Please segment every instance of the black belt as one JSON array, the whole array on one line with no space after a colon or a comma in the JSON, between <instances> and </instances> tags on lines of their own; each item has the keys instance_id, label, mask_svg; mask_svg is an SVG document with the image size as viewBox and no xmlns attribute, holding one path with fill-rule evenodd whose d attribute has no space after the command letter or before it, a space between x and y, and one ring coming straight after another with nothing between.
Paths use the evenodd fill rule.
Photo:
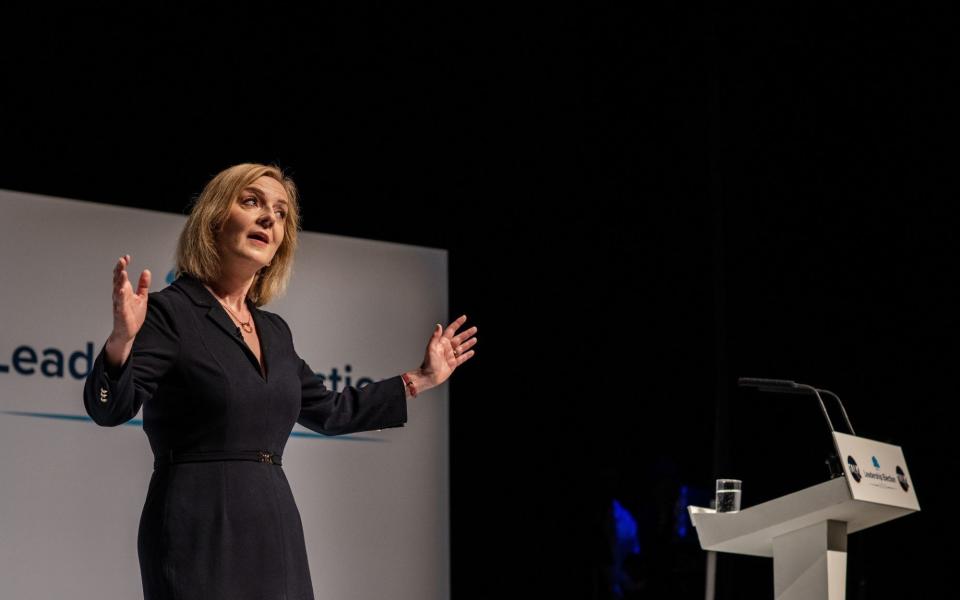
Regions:
<instances>
[{"instance_id":1,"label":"black belt","mask_svg":"<svg viewBox=\"0 0 960 600\"><path fill-rule=\"evenodd\" d=\"M155 457L154 467L169 464L191 462L204 462L230 460L245 460L266 463L281 466L281 455L266 451L214 451L192 452L178 452L171 450L156 456Z\"/></svg>"}]
</instances>

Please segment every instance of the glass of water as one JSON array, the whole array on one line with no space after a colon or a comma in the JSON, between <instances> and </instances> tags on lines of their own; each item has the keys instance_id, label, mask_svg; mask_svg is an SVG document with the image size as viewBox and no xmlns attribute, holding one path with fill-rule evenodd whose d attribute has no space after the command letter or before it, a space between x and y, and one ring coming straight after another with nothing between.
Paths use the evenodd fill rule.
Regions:
<instances>
[{"instance_id":1,"label":"glass of water","mask_svg":"<svg viewBox=\"0 0 960 600\"><path fill-rule=\"evenodd\" d=\"M739 512L741 505L741 480L733 479L718 479L716 482L716 497L715 504L717 513L734 513Z\"/></svg>"}]
</instances>

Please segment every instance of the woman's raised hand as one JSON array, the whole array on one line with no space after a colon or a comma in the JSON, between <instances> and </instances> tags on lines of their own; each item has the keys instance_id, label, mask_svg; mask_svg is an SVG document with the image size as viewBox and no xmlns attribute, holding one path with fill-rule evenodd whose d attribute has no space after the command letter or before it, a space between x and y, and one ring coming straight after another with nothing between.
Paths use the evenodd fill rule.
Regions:
<instances>
[{"instance_id":1,"label":"woman's raised hand","mask_svg":"<svg viewBox=\"0 0 960 600\"><path fill-rule=\"evenodd\" d=\"M147 268L141 273L136 291L134 292L126 271L126 267L132 260L128 253L120 258L114 268L113 287L113 312L114 318L113 335L119 341L128 341L134 338L142 326L145 319L149 288L151 281L151 273Z\"/></svg>"},{"instance_id":2,"label":"woman's raised hand","mask_svg":"<svg viewBox=\"0 0 960 600\"><path fill-rule=\"evenodd\" d=\"M151 275L147 268L140 275L136 291L134 291L125 269L131 260L129 253L119 258L113 272L113 330L106 344L107 362L112 366L119 367L125 362L131 351L133 340L143 324L145 319Z\"/></svg>"},{"instance_id":3,"label":"woman's raised hand","mask_svg":"<svg viewBox=\"0 0 960 600\"><path fill-rule=\"evenodd\" d=\"M466 314L457 319L444 328L438 323L428 343L424 359L420 369L422 374L428 378L430 385L435 386L445 382L457 367L473 357L475 351L470 348L478 341L474 335L478 328L474 326L458 334L456 332L466 322Z\"/></svg>"}]
</instances>

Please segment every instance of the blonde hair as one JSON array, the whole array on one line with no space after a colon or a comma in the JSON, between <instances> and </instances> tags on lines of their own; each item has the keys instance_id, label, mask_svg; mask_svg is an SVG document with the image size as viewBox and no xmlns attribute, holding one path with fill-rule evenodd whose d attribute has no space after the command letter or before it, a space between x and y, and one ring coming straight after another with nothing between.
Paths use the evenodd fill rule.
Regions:
<instances>
[{"instance_id":1,"label":"blonde hair","mask_svg":"<svg viewBox=\"0 0 960 600\"><path fill-rule=\"evenodd\" d=\"M222 228L234 203L244 189L262 176L272 177L284 187L289 201L283 239L270 264L259 271L247 294L255 306L259 307L284 294L292 271L294 255L296 250L300 219L297 189L291 178L284 174L280 166L255 163L243 163L228 168L220 172L209 181L195 201L177 244L175 275L188 274L206 283L214 281L220 277L222 265L215 237Z\"/></svg>"}]
</instances>

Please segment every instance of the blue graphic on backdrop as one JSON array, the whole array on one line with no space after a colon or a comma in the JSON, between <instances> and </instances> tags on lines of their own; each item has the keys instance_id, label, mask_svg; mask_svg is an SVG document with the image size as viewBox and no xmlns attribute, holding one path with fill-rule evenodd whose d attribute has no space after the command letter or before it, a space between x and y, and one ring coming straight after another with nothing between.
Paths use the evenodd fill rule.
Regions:
<instances>
[{"instance_id":1,"label":"blue graphic on backdrop","mask_svg":"<svg viewBox=\"0 0 960 600\"><path fill-rule=\"evenodd\" d=\"M24 411L4 410L0 410L0 414L6 414L10 415L73 421L86 421L93 422L89 416L57 413L51 413ZM381 438L353 435L347 435L329 436L315 432L309 431L292 431L289 437L322 438L328 438L341 441L384 442ZM143 423L142 419L133 419L121 425L142 427Z\"/></svg>"}]
</instances>

